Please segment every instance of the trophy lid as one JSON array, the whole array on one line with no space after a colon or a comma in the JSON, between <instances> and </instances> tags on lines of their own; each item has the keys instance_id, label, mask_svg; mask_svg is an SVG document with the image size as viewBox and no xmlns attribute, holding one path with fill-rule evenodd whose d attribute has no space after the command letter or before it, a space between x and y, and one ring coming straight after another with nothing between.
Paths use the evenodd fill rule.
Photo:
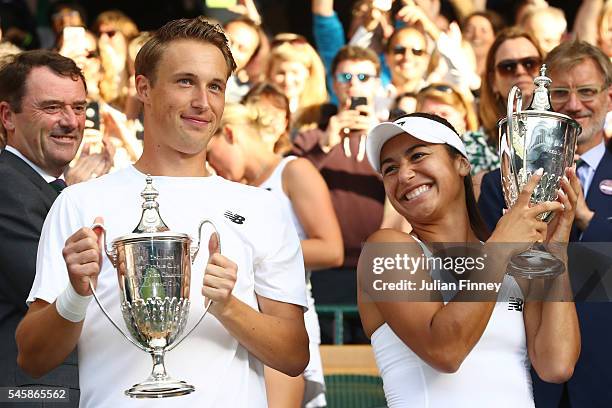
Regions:
<instances>
[{"instance_id":1,"label":"trophy lid","mask_svg":"<svg viewBox=\"0 0 612 408\"><path fill-rule=\"evenodd\" d=\"M540 69L540 75L534 78L534 83L536 87L534 91L532 100L530 105L526 110L553 111L551 104L548 88L552 82L550 78L546 76L546 64L543 64Z\"/></svg>"},{"instance_id":2,"label":"trophy lid","mask_svg":"<svg viewBox=\"0 0 612 408\"><path fill-rule=\"evenodd\" d=\"M145 189L141 192L141 196L144 200L142 207L143 209L140 221L136 228L133 231L134 234L164 232L169 231L169 229L159 214L159 205L156 199L158 198L159 193L152 185L153 180L151 176L147 174Z\"/></svg>"}]
</instances>

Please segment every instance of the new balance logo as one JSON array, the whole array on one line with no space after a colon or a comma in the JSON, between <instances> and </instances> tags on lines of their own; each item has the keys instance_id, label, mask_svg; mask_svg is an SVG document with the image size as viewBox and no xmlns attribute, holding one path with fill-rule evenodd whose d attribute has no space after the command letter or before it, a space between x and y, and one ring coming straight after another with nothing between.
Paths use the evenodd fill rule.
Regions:
<instances>
[{"instance_id":1,"label":"new balance logo","mask_svg":"<svg viewBox=\"0 0 612 408\"><path fill-rule=\"evenodd\" d=\"M224 214L224 216L233 222L237 224L243 224L245 220L245 217L242 216L231 212L230 211L226 211Z\"/></svg>"},{"instance_id":2,"label":"new balance logo","mask_svg":"<svg viewBox=\"0 0 612 408\"><path fill-rule=\"evenodd\" d=\"M515 297L509 297L509 301L508 310L512 310L522 312L523 310L523 303L524 303L523 299Z\"/></svg>"}]
</instances>

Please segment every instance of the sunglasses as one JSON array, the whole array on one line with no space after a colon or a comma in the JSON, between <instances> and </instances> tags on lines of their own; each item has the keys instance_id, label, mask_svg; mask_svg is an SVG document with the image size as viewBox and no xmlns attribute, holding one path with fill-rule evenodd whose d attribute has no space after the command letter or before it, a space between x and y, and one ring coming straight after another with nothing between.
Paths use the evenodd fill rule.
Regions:
<instances>
[{"instance_id":1,"label":"sunglasses","mask_svg":"<svg viewBox=\"0 0 612 408\"><path fill-rule=\"evenodd\" d=\"M427 55L427 54L426 50L422 49L414 48L409 48L402 46L397 46L393 47L392 52L395 55L405 55L409 50L415 56L420 56Z\"/></svg>"},{"instance_id":2,"label":"sunglasses","mask_svg":"<svg viewBox=\"0 0 612 408\"><path fill-rule=\"evenodd\" d=\"M345 72L342 73L338 73L336 76L336 79L338 83L345 84L350 83L353 77L356 77L360 82L364 83L376 76L364 73L353 74Z\"/></svg>"},{"instance_id":3,"label":"sunglasses","mask_svg":"<svg viewBox=\"0 0 612 408\"><path fill-rule=\"evenodd\" d=\"M516 75L519 64L531 75L537 75L541 64L541 59L538 57L527 57L519 59L513 59L503 60L498 63L496 67L498 73L503 76L507 76Z\"/></svg>"},{"instance_id":4,"label":"sunglasses","mask_svg":"<svg viewBox=\"0 0 612 408\"><path fill-rule=\"evenodd\" d=\"M450 86L442 84L433 84L427 86L419 91L419 93L425 93L425 92L433 90L445 93L455 93L455 90Z\"/></svg>"},{"instance_id":5,"label":"sunglasses","mask_svg":"<svg viewBox=\"0 0 612 408\"><path fill-rule=\"evenodd\" d=\"M605 86L589 85L585 85L579 87L573 88L555 87L550 89L550 97L552 102L557 103L564 103L568 101L572 92L575 92L579 100L583 102L590 102L594 100L600 92L606 88Z\"/></svg>"}]
</instances>

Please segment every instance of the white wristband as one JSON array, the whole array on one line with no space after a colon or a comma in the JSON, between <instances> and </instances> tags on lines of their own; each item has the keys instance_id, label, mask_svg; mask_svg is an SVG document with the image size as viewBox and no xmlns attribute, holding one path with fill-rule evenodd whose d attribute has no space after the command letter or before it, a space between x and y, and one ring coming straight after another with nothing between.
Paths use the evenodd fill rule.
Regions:
<instances>
[{"instance_id":1,"label":"white wristband","mask_svg":"<svg viewBox=\"0 0 612 408\"><path fill-rule=\"evenodd\" d=\"M85 317L87 309L92 298L92 295L86 296L82 296L77 293L70 282L69 282L66 288L57 298L55 303L58 314L67 320L76 323L81 322Z\"/></svg>"}]
</instances>

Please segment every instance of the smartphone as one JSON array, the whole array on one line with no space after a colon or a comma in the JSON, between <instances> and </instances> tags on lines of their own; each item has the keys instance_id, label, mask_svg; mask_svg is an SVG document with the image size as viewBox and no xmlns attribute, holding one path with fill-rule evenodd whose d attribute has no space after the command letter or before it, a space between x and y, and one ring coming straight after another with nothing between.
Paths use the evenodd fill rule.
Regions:
<instances>
[{"instance_id":1,"label":"smartphone","mask_svg":"<svg viewBox=\"0 0 612 408\"><path fill-rule=\"evenodd\" d=\"M374 8L380 9L382 11L387 11L391 10L393 1L391 0L373 0L372 4Z\"/></svg>"},{"instance_id":2,"label":"smartphone","mask_svg":"<svg viewBox=\"0 0 612 408\"><path fill-rule=\"evenodd\" d=\"M363 105L367 105L367 98L362 96L358 96L360 97L351 97L350 109L352 110L359 106Z\"/></svg>"},{"instance_id":3,"label":"smartphone","mask_svg":"<svg viewBox=\"0 0 612 408\"><path fill-rule=\"evenodd\" d=\"M237 5L237 0L205 0L205 4L207 8L229 8Z\"/></svg>"}]
</instances>

